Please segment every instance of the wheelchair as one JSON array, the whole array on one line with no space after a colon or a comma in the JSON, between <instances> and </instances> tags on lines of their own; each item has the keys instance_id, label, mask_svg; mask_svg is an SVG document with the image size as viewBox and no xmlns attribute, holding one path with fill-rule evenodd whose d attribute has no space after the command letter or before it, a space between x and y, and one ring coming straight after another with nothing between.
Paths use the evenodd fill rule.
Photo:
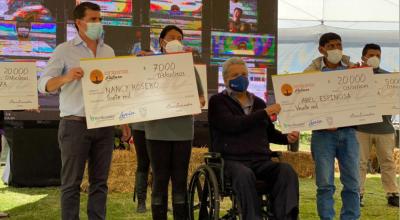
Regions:
<instances>
[{"instance_id":1,"label":"wheelchair","mask_svg":"<svg viewBox=\"0 0 400 220\"><path fill-rule=\"evenodd\" d=\"M214 152L204 153L204 158L205 164L196 169L191 178L188 191L188 202L189 220L243 220L240 206L233 190L231 180L224 175L224 160L219 153ZM256 187L261 203L263 218L265 220L270 220L274 218L271 210L271 203L266 188L266 183L262 181L256 181ZM232 207L226 211L222 211L220 204L224 198L230 198L232 205ZM277 151L271 152L271 157L280 159L282 153Z\"/></svg>"}]
</instances>

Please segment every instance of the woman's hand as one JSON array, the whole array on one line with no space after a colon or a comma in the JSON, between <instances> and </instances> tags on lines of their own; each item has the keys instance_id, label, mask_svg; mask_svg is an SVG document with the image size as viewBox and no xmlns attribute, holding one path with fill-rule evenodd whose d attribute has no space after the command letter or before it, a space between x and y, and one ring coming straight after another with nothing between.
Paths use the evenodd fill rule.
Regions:
<instances>
[{"instance_id":1,"label":"woman's hand","mask_svg":"<svg viewBox=\"0 0 400 220\"><path fill-rule=\"evenodd\" d=\"M200 106L202 109L204 107L206 103L205 98L203 95L201 96L199 96Z\"/></svg>"}]
</instances>

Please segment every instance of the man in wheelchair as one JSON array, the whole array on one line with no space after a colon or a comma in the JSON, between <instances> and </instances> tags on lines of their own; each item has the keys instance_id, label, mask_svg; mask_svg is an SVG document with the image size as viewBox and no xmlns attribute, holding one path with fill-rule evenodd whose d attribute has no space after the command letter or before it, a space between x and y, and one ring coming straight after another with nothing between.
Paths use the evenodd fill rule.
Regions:
<instances>
[{"instance_id":1,"label":"man in wheelchair","mask_svg":"<svg viewBox=\"0 0 400 220\"><path fill-rule=\"evenodd\" d=\"M297 174L290 165L272 161L270 154L269 143L285 144L293 143L298 139L299 133L295 132L285 135L275 129L270 117L280 112L280 104L275 104L267 107L264 101L246 90L249 84L247 67L244 61L239 58L232 58L223 63L223 74L226 90L212 97L209 102L208 116L212 138L212 143L210 151L220 152L225 161L225 173L227 177L232 179L232 185L234 193L238 199L243 219L248 220L255 220L262 219L262 211L256 188L256 180L261 180L266 183L272 204L272 211L276 219L297 219L299 211L299 186Z\"/></svg>"}]
</instances>

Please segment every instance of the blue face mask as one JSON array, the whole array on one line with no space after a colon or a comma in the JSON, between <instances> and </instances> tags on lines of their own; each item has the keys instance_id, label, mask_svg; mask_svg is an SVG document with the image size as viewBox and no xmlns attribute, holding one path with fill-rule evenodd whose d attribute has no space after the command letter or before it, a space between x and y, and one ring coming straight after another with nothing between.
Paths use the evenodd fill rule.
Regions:
<instances>
[{"instance_id":1,"label":"blue face mask","mask_svg":"<svg viewBox=\"0 0 400 220\"><path fill-rule=\"evenodd\" d=\"M240 92L245 92L247 89L249 85L249 81L247 77L242 75L240 76L235 78L229 81L229 86L233 91Z\"/></svg>"},{"instance_id":2,"label":"blue face mask","mask_svg":"<svg viewBox=\"0 0 400 220\"><path fill-rule=\"evenodd\" d=\"M103 34L104 33L102 24L100 23L87 23L87 27L86 36L92 40L97 40L101 38Z\"/></svg>"}]
</instances>

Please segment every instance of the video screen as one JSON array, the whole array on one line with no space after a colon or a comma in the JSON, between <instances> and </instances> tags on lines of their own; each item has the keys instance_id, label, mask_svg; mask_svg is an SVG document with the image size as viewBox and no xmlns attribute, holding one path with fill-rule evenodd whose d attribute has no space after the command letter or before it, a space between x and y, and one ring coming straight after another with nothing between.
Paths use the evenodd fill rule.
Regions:
<instances>
[{"instance_id":1,"label":"video screen","mask_svg":"<svg viewBox=\"0 0 400 220\"><path fill-rule=\"evenodd\" d=\"M182 44L187 47L191 47L193 49L198 52L201 52L201 31L191 30L183 30L184 36L183 41L182 39ZM150 32L151 42L151 49L154 51L158 51L160 50L159 39L160 34L162 30L162 29L155 28L151 28Z\"/></svg>"},{"instance_id":2,"label":"video screen","mask_svg":"<svg viewBox=\"0 0 400 220\"><path fill-rule=\"evenodd\" d=\"M37 70L37 74L38 78L42 76L44 72L44 70L47 65L48 61L46 60L37 60L36 62Z\"/></svg>"},{"instance_id":3,"label":"video screen","mask_svg":"<svg viewBox=\"0 0 400 220\"><path fill-rule=\"evenodd\" d=\"M98 4L101 8L102 20L103 18L102 23L105 25L116 26L132 26L133 24L132 20L133 18L132 12L133 10L133 5L132 0L76 0L77 5L83 2L90 2Z\"/></svg>"},{"instance_id":4,"label":"video screen","mask_svg":"<svg viewBox=\"0 0 400 220\"><path fill-rule=\"evenodd\" d=\"M211 48L213 56L234 55L253 56L257 56L265 58L274 58L275 52L275 38L273 35L265 34L249 34L239 33L217 32L211 32Z\"/></svg>"},{"instance_id":5,"label":"video screen","mask_svg":"<svg viewBox=\"0 0 400 220\"><path fill-rule=\"evenodd\" d=\"M248 67L254 67L267 68L269 64L273 63L274 61L274 59L268 59L260 58L248 57L240 56L241 59L245 62L246 62ZM227 60L233 57L234 56L220 56L218 57L212 57L210 63L212 65L216 66L220 66Z\"/></svg>"},{"instance_id":6,"label":"video screen","mask_svg":"<svg viewBox=\"0 0 400 220\"><path fill-rule=\"evenodd\" d=\"M162 28L167 25L175 25L183 29L190 30L201 30L202 26L201 20L202 18L202 0L150 0L150 26L157 28Z\"/></svg>"},{"instance_id":7,"label":"video screen","mask_svg":"<svg viewBox=\"0 0 400 220\"><path fill-rule=\"evenodd\" d=\"M69 41L73 39L78 33L77 29L76 29L74 24L72 23L67 23L66 32L66 40Z\"/></svg>"},{"instance_id":8,"label":"video screen","mask_svg":"<svg viewBox=\"0 0 400 220\"><path fill-rule=\"evenodd\" d=\"M27 57L46 58L50 57L52 53L56 46L56 23L45 23L6 21L0 21L0 55L10 57Z\"/></svg>"},{"instance_id":9,"label":"video screen","mask_svg":"<svg viewBox=\"0 0 400 220\"><path fill-rule=\"evenodd\" d=\"M267 94L266 95L267 89L267 68L248 68L248 72L249 83L248 91L252 93L266 102L266 98ZM223 81L222 67L219 67L218 74L218 92L222 92L225 88L224 79Z\"/></svg>"},{"instance_id":10,"label":"video screen","mask_svg":"<svg viewBox=\"0 0 400 220\"><path fill-rule=\"evenodd\" d=\"M228 27L230 32L242 32L246 33L251 32L256 32L257 18L257 0L230 0L229 19L229 27Z\"/></svg>"},{"instance_id":11,"label":"video screen","mask_svg":"<svg viewBox=\"0 0 400 220\"><path fill-rule=\"evenodd\" d=\"M143 28L138 28L140 29L135 29L134 32L133 36L130 37L129 40L131 43L129 44L130 46L129 50L130 48L129 54L131 55L135 55L139 53L140 51L144 50L148 50L149 48L144 48L146 45L143 45L144 41L144 39L149 39L149 29ZM149 43L147 40L147 46L148 47ZM152 49L150 45L150 47L151 51Z\"/></svg>"},{"instance_id":12,"label":"video screen","mask_svg":"<svg viewBox=\"0 0 400 220\"><path fill-rule=\"evenodd\" d=\"M0 0L0 20L16 20L20 21L41 22L55 22L54 16L46 6L44 0Z\"/></svg>"}]
</instances>

